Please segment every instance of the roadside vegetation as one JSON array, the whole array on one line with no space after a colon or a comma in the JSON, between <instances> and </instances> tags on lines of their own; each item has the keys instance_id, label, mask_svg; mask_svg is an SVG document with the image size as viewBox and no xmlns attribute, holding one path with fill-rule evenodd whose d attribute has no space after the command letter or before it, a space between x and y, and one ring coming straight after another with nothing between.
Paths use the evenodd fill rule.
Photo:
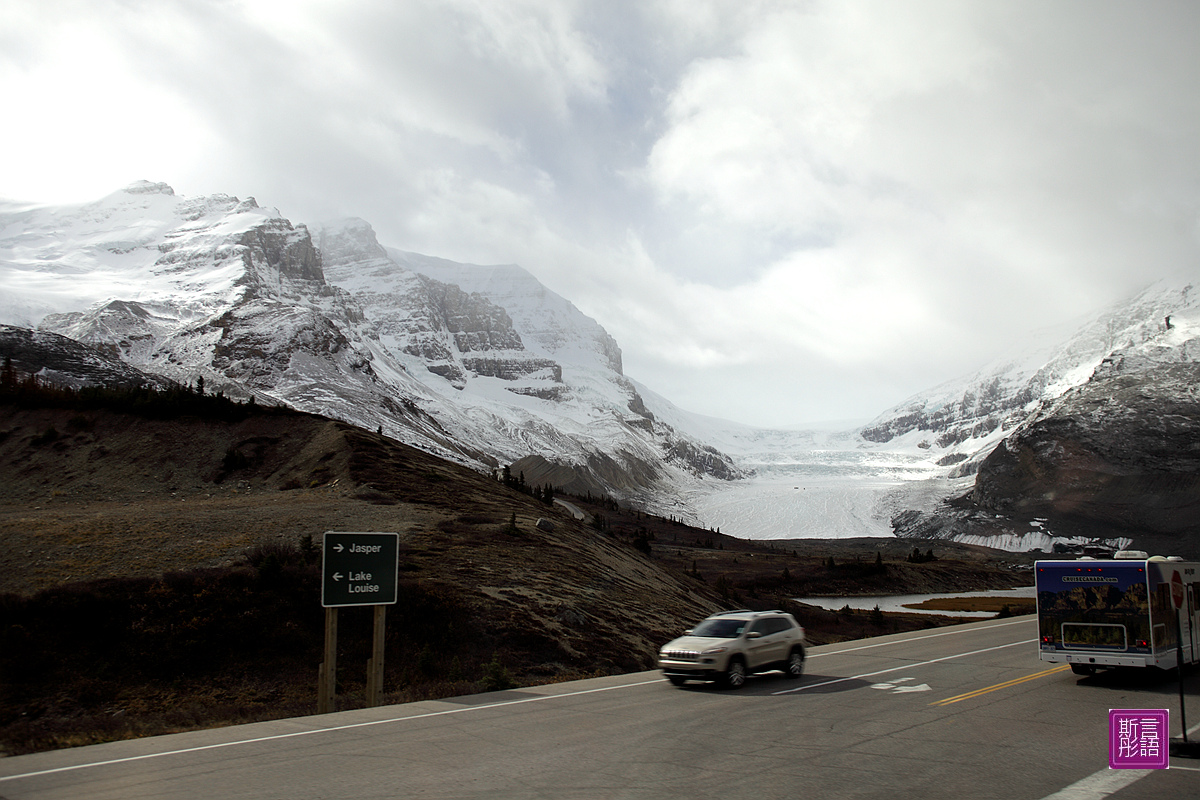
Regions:
<instances>
[{"instance_id":1,"label":"roadside vegetation","mask_svg":"<svg viewBox=\"0 0 1200 800\"><path fill-rule=\"evenodd\" d=\"M313 713L318 661L322 654L324 610L313 600L320 595L319 554L309 541L306 546L270 545L250 549L239 567L172 572L157 579L123 578L65 584L27 597L0 594L0 749L13 754L147 735ZM385 702L392 703L485 691L517 685L505 664L529 655L505 652L495 633L484 629L457 592L442 586L426 588L415 581L403 581L387 619ZM367 662L371 652L371 611L369 607L339 610L338 708L362 706Z\"/></svg>"}]
</instances>

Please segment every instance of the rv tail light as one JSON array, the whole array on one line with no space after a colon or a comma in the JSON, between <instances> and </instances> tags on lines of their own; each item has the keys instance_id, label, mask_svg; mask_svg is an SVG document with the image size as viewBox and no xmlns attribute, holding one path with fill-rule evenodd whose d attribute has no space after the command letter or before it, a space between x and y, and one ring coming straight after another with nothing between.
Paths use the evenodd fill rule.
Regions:
<instances>
[{"instance_id":1,"label":"rv tail light","mask_svg":"<svg viewBox=\"0 0 1200 800\"><path fill-rule=\"evenodd\" d=\"M1054 640L1053 635L1043 635L1041 638L1041 642L1044 644L1052 644Z\"/></svg>"},{"instance_id":2,"label":"rv tail light","mask_svg":"<svg viewBox=\"0 0 1200 800\"><path fill-rule=\"evenodd\" d=\"M1149 645L1148 640L1143 639L1141 640L1137 640L1137 647L1148 647Z\"/></svg>"}]
</instances>

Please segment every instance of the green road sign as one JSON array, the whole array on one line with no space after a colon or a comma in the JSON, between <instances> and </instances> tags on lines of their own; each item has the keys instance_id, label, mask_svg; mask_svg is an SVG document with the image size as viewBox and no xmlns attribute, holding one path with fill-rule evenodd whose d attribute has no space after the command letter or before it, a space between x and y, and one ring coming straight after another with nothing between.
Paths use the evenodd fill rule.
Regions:
<instances>
[{"instance_id":1,"label":"green road sign","mask_svg":"<svg viewBox=\"0 0 1200 800\"><path fill-rule=\"evenodd\" d=\"M395 533L357 532L326 532L323 537L322 584L322 607L393 604L397 602L398 546L399 535Z\"/></svg>"}]
</instances>

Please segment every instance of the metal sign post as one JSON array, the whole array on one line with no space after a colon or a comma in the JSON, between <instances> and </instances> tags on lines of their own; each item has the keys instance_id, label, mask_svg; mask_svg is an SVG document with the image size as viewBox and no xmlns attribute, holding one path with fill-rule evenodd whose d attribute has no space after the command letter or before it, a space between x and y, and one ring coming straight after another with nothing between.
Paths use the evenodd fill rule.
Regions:
<instances>
[{"instance_id":1,"label":"metal sign post","mask_svg":"<svg viewBox=\"0 0 1200 800\"><path fill-rule=\"evenodd\" d=\"M326 532L323 538L322 561L322 606L326 607L325 654L319 672L318 713L327 713L335 710L336 686L337 616L339 607L375 605L372 657L368 662L367 705L373 707L379 703L382 693L386 605L396 603L398 586L398 533Z\"/></svg>"},{"instance_id":2,"label":"metal sign post","mask_svg":"<svg viewBox=\"0 0 1200 800\"><path fill-rule=\"evenodd\" d=\"M319 667L318 704L318 713L328 713L334 710L336 691L336 655L338 607L325 608L325 623L324 658Z\"/></svg>"},{"instance_id":3,"label":"metal sign post","mask_svg":"<svg viewBox=\"0 0 1200 800\"><path fill-rule=\"evenodd\" d=\"M382 695L385 627L387 605L375 605L374 610L374 620L372 657L368 659L367 670L366 701L367 708L379 706Z\"/></svg>"}]
</instances>

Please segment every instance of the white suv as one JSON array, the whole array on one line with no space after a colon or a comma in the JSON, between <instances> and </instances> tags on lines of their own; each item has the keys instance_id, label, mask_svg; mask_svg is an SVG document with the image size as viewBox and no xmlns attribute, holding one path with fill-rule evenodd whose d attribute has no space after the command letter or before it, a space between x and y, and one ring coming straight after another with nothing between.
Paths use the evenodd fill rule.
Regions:
<instances>
[{"instance_id":1,"label":"white suv","mask_svg":"<svg viewBox=\"0 0 1200 800\"><path fill-rule=\"evenodd\" d=\"M775 610L759 612L741 610L720 613L707 618L693 629L662 647L659 654L659 667L673 684L681 685L688 680L718 681L729 688L737 688L743 685L748 674L776 669L782 670L786 677L796 678L803 674L806 646L803 629L790 614Z\"/></svg>"}]
</instances>

